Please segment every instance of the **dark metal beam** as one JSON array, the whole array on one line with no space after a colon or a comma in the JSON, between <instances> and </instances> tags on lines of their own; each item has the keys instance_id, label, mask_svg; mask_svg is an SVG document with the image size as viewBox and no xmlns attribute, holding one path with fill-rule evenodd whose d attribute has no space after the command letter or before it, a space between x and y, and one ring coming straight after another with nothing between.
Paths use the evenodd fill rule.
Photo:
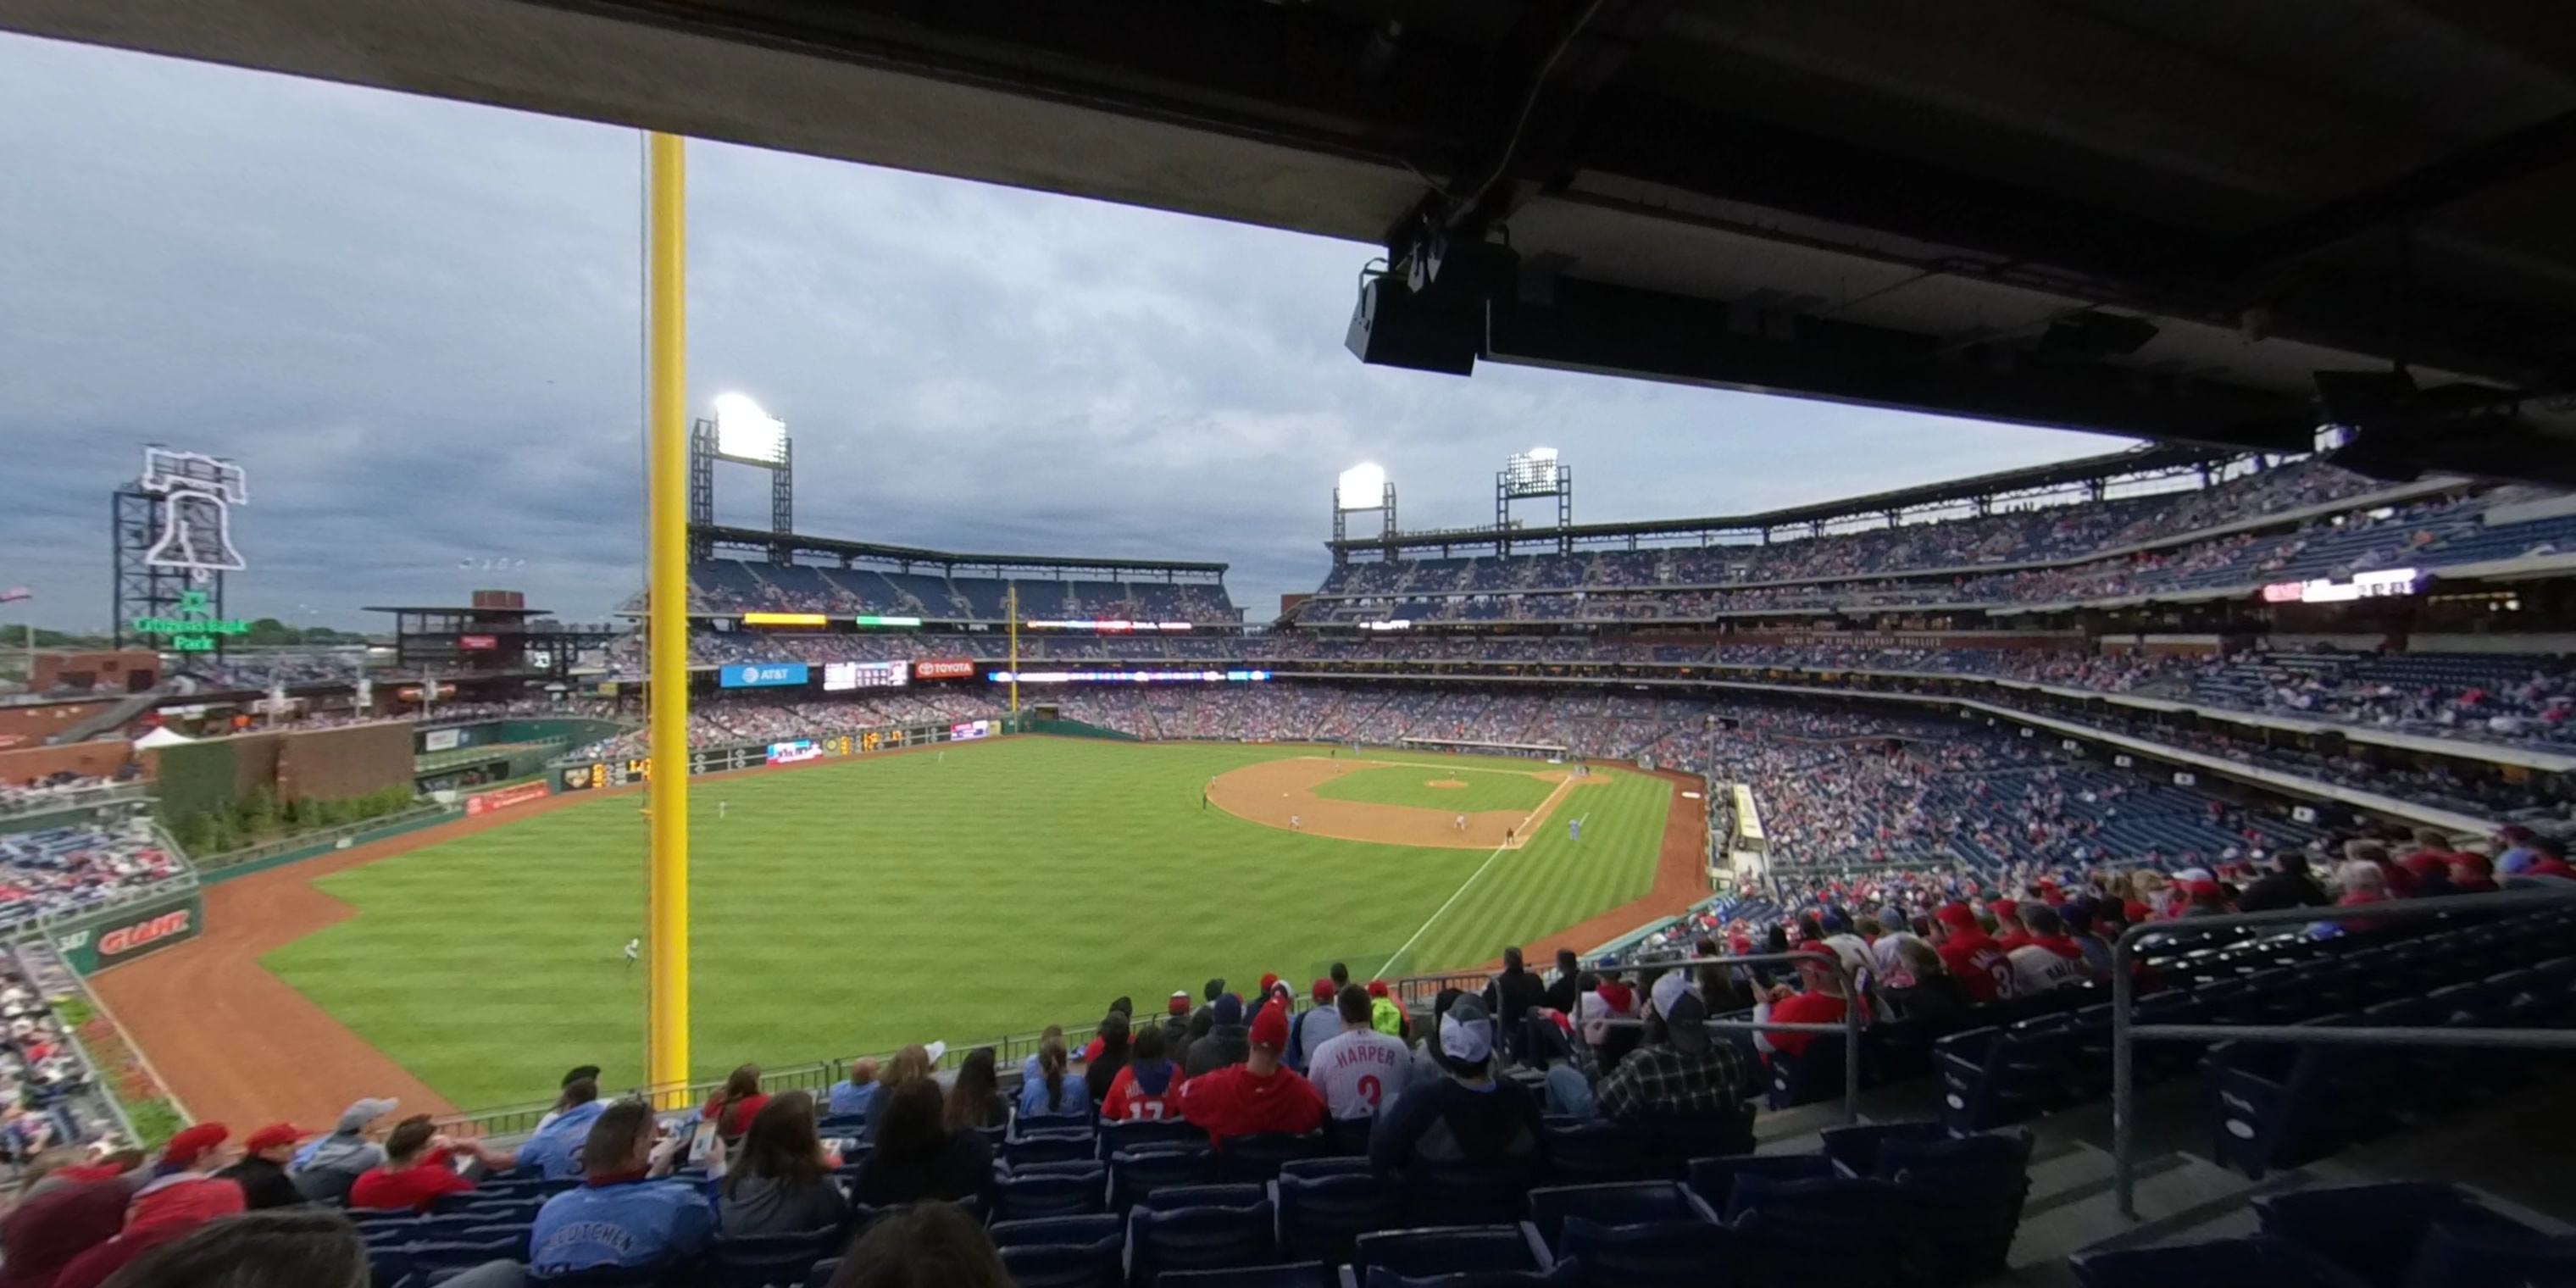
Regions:
<instances>
[{"instance_id":1,"label":"dark metal beam","mask_svg":"<svg viewBox=\"0 0 2576 1288\"><path fill-rule=\"evenodd\" d=\"M2218 263L2227 272L2243 272L2312 252L2369 230L2410 221L2452 203L2576 159L2576 112L2567 112L2484 140L2434 163L2331 202L2227 244Z\"/></svg>"},{"instance_id":2,"label":"dark metal beam","mask_svg":"<svg viewBox=\"0 0 2576 1288\"><path fill-rule=\"evenodd\" d=\"M2305 400L2216 382L2178 380L2082 358L2048 359L2007 349L1952 349L1929 337L1852 323L1800 318L1788 336L1740 333L1726 303L1567 279L1558 282L1550 305L1499 297L1489 304L1483 355L1485 359L2175 442L2264 451L2310 451L2316 416Z\"/></svg>"}]
</instances>

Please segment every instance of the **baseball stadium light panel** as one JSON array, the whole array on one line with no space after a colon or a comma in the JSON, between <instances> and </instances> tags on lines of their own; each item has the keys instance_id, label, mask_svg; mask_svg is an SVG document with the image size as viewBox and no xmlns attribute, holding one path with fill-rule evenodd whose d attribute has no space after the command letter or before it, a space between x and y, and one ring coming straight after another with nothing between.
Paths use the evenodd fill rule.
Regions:
<instances>
[{"instance_id":1,"label":"baseball stadium light panel","mask_svg":"<svg viewBox=\"0 0 2576 1288\"><path fill-rule=\"evenodd\" d=\"M1382 467L1373 463L1363 463L1341 472L1337 484L1337 492L1344 508L1373 508L1380 504L1386 482L1386 473Z\"/></svg>"},{"instance_id":2,"label":"baseball stadium light panel","mask_svg":"<svg viewBox=\"0 0 2576 1288\"><path fill-rule=\"evenodd\" d=\"M753 399L740 393L726 393L714 398L713 405L717 434L717 450L720 455L756 462L775 463L785 458L785 434L784 423L772 417Z\"/></svg>"}]
</instances>

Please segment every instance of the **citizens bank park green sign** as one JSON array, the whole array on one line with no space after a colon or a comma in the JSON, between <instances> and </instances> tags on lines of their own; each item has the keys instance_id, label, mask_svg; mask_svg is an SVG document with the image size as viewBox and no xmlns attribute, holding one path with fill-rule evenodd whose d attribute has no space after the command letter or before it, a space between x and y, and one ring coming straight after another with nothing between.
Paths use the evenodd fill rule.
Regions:
<instances>
[{"instance_id":1,"label":"citizens bank park green sign","mask_svg":"<svg viewBox=\"0 0 2576 1288\"><path fill-rule=\"evenodd\" d=\"M250 628L248 620L213 617L209 593L199 589L180 592L176 607L179 615L171 617L136 617L129 622L129 628L135 635L161 638L161 647L177 652L210 652L216 650L218 637L248 635Z\"/></svg>"},{"instance_id":2,"label":"citizens bank park green sign","mask_svg":"<svg viewBox=\"0 0 2576 1288\"><path fill-rule=\"evenodd\" d=\"M168 899L116 910L51 932L64 961L75 971L85 976L196 937L202 931L203 905L201 892L193 889Z\"/></svg>"}]
</instances>

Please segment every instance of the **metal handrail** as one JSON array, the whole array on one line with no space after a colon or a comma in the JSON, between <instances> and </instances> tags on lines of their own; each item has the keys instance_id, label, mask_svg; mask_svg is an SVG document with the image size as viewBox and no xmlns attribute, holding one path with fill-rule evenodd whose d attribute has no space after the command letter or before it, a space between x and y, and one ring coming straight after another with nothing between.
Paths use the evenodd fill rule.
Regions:
<instances>
[{"instance_id":1,"label":"metal handrail","mask_svg":"<svg viewBox=\"0 0 2576 1288\"><path fill-rule=\"evenodd\" d=\"M1857 1100L1861 1082L1861 1036L1867 999L1861 995L1856 978L1834 953L1793 952L1685 958L1594 969L1591 973L1606 976L1637 974L1712 965L1750 965L1813 961L1828 965L1845 992L1846 1012L1842 1022L1829 1024L1759 1021L1708 1020L1704 1023L1713 1030L1839 1033L1845 1036L1845 1076L1844 1103L1847 1122L1858 1122ZM1489 983L1494 976L1469 972L1450 972L1434 975L1404 977L1396 983L1472 978ZM1642 1020L1613 1019L1612 1026L1642 1025Z\"/></svg>"},{"instance_id":2,"label":"metal handrail","mask_svg":"<svg viewBox=\"0 0 2576 1288\"><path fill-rule=\"evenodd\" d=\"M2457 1029L2403 1026L2361 1027L2195 1024L2135 1025L2134 949L2150 938L2233 928L2302 925L2325 921L2404 921L2445 915L2532 910L2576 904L2576 889L2523 891L2201 917L2182 922L2147 922L2128 928L2113 945L2112 1049L2115 1207L2120 1215L2136 1221L2134 1144L2135 1097L2133 1047L2135 1040L2203 1042L2242 1040L2302 1045L2394 1046L2410 1045L2491 1048L2576 1049L2576 1032L2504 1029Z\"/></svg>"}]
</instances>

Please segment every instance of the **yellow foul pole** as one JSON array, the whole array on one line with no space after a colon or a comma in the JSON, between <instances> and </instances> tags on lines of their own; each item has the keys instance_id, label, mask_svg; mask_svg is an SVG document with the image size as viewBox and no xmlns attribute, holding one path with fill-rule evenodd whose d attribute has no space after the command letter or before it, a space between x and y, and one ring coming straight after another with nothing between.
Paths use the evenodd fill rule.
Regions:
<instances>
[{"instance_id":1,"label":"yellow foul pole","mask_svg":"<svg viewBox=\"0 0 2576 1288\"><path fill-rule=\"evenodd\" d=\"M649 538L650 855L648 891L648 1083L658 1087L684 1085L689 1073L688 689L685 372L685 184L683 140L656 132L649 136L649 362L648 470Z\"/></svg>"},{"instance_id":2,"label":"yellow foul pole","mask_svg":"<svg viewBox=\"0 0 2576 1288\"><path fill-rule=\"evenodd\" d=\"M1009 687L1009 714L1016 717L1020 711L1018 676L1020 666L1018 644L1018 617L1016 586L1015 582L1008 587L1006 614L1008 618L1009 644L1009 667L1012 677Z\"/></svg>"}]
</instances>

